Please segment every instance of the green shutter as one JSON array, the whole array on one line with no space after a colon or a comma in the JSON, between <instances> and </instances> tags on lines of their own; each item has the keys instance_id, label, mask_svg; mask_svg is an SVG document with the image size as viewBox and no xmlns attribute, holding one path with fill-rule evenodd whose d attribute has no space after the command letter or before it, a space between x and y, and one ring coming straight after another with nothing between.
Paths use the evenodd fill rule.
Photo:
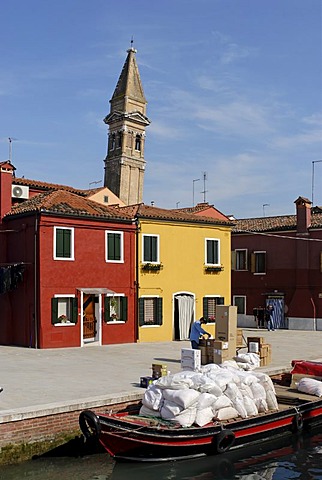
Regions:
<instances>
[{"instance_id":1,"label":"green shutter","mask_svg":"<svg viewBox=\"0 0 322 480\"><path fill-rule=\"evenodd\" d=\"M72 307L71 316L71 322L77 324L78 322L78 301L77 297L73 297L71 300Z\"/></svg>"},{"instance_id":2,"label":"green shutter","mask_svg":"<svg viewBox=\"0 0 322 480\"><path fill-rule=\"evenodd\" d=\"M150 237L151 239L151 261L153 262L157 262L157 237Z\"/></svg>"},{"instance_id":3,"label":"green shutter","mask_svg":"<svg viewBox=\"0 0 322 480\"><path fill-rule=\"evenodd\" d=\"M224 297L217 297L216 300L216 304L219 305L224 305L224 299L225 301Z\"/></svg>"},{"instance_id":4,"label":"green shutter","mask_svg":"<svg viewBox=\"0 0 322 480\"><path fill-rule=\"evenodd\" d=\"M208 318L208 299L207 297L203 297L203 317Z\"/></svg>"},{"instance_id":5,"label":"green shutter","mask_svg":"<svg viewBox=\"0 0 322 480\"><path fill-rule=\"evenodd\" d=\"M126 297L120 297L120 304L121 316L120 320L125 321L127 321L128 303L128 298Z\"/></svg>"},{"instance_id":6,"label":"green shutter","mask_svg":"<svg viewBox=\"0 0 322 480\"><path fill-rule=\"evenodd\" d=\"M155 324L158 325L162 325L163 321L162 315L163 313L163 308L162 310L163 304L163 298L158 297L158 298L155 299Z\"/></svg>"},{"instance_id":7,"label":"green shutter","mask_svg":"<svg viewBox=\"0 0 322 480\"><path fill-rule=\"evenodd\" d=\"M64 255L62 255L66 258L70 258L71 256L71 231L69 230L63 230L64 234L63 236L64 238Z\"/></svg>"},{"instance_id":8,"label":"green shutter","mask_svg":"<svg viewBox=\"0 0 322 480\"><path fill-rule=\"evenodd\" d=\"M121 258L121 238L120 234L115 234L114 237L115 242L114 243L114 252L115 260L118 260L118 262Z\"/></svg>"},{"instance_id":9,"label":"green shutter","mask_svg":"<svg viewBox=\"0 0 322 480\"><path fill-rule=\"evenodd\" d=\"M57 323L59 323L58 316L58 298L52 298L51 301L51 322L54 326Z\"/></svg>"},{"instance_id":10,"label":"green shutter","mask_svg":"<svg viewBox=\"0 0 322 480\"><path fill-rule=\"evenodd\" d=\"M214 263L213 254L213 242L211 240L207 240L207 256L206 263L208 264L212 264Z\"/></svg>"},{"instance_id":11,"label":"green shutter","mask_svg":"<svg viewBox=\"0 0 322 480\"><path fill-rule=\"evenodd\" d=\"M111 320L110 315L110 303L111 297L104 297L104 320L105 322L109 322Z\"/></svg>"},{"instance_id":12,"label":"green shutter","mask_svg":"<svg viewBox=\"0 0 322 480\"><path fill-rule=\"evenodd\" d=\"M64 246L63 231L62 229L56 229L56 257L63 257L64 250Z\"/></svg>"},{"instance_id":13,"label":"green shutter","mask_svg":"<svg viewBox=\"0 0 322 480\"><path fill-rule=\"evenodd\" d=\"M139 301L139 326L145 325L144 324L144 303L145 299L144 298L140 298Z\"/></svg>"},{"instance_id":14,"label":"green shutter","mask_svg":"<svg viewBox=\"0 0 322 480\"><path fill-rule=\"evenodd\" d=\"M150 261L151 261L151 247L150 238L152 237L144 236L144 250L143 259L145 262Z\"/></svg>"}]
</instances>

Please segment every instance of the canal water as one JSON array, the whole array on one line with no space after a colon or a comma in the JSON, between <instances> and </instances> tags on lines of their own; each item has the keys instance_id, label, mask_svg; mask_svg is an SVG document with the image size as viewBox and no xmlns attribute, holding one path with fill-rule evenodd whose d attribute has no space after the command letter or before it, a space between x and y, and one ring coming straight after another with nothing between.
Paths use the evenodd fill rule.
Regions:
<instances>
[{"instance_id":1,"label":"canal water","mask_svg":"<svg viewBox=\"0 0 322 480\"><path fill-rule=\"evenodd\" d=\"M127 463L114 462L106 453L96 451L77 457L75 450L57 449L49 454L18 465L6 466L0 466L0 480L7 480L100 480L219 480L223 479L250 480L286 480L290 479L307 480L322 480L322 428L315 433L299 435L289 440L277 440L271 443L263 443L241 451L233 451L220 455L185 461L147 464Z\"/></svg>"}]
</instances>

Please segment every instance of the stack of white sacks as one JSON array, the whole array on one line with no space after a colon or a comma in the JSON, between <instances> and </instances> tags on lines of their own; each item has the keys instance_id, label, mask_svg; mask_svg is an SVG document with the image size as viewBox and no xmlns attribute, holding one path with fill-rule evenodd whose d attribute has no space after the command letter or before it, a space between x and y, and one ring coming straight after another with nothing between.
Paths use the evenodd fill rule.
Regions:
<instances>
[{"instance_id":1,"label":"stack of white sacks","mask_svg":"<svg viewBox=\"0 0 322 480\"><path fill-rule=\"evenodd\" d=\"M201 427L212 421L220 421L238 418L247 418L271 410L278 410L278 406L274 386L269 376L264 373L247 370L234 360L230 360L220 365L214 364L205 365L198 371L183 371L179 373L162 377L155 381L147 389L142 400L141 415L159 417L165 420L176 422L185 427L196 425Z\"/></svg>"}]
</instances>

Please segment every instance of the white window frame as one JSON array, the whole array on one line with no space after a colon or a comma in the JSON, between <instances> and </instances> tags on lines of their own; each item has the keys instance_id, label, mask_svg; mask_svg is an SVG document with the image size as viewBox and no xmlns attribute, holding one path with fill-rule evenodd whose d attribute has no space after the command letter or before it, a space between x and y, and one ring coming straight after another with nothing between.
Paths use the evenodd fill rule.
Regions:
<instances>
[{"instance_id":1,"label":"white window frame","mask_svg":"<svg viewBox=\"0 0 322 480\"><path fill-rule=\"evenodd\" d=\"M108 325L125 324L127 322L123 320L114 320L112 321L108 321L107 320L106 325ZM116 294L106 294L106 297L111 298L115 298L115 297L119 298L121 297L125 297L125 296L124 292L123 294L114 293Z\"/></svg>"},{"instance_id":2,"label":"white window frame","mask_svg":"<svg viewBox=\"0 0 322 480\"><path fill-rule=\"evenodd\" d=\"M238 314L243 315L241 314L246 315L246 301L247 297L244 295L233 295L233 305L238 307L235 303L235 299L238 298L243 298L244 300L244 312L240 313L239 311Z\"/></svg>"},{"instance_id":3,"label":"white window frame","mask_svg":"<svg viewBox=\"0 0 322 480\"><path fill-rule=\"evenodd\" d=\"M247 271L248 269L248 249L244 249L240 248L241 249L235 249L236 257L236 259L235 264L236 262L235 270L238 271ZM238 253L240 252L245 252L245 268L239 268L238 261Z\"/></svg>"},{"instance_id":4,"label":"white window frame","mask_svg":"<svg viewBox=\"0 0 322 480\"><path fill-rule=\"evenodd\" d=\"M160 235L158 234L143 234L142 237L142 263L145 264L153 264L157 265L160 264ZM157 239L157 259L156 261L144 260L144 238L147 237L156 237Z\"/></svg>"},{"instance_id":5,"label":"white window frame","mask_svg":"<svg viewBox=\"0 0 322 480\"><path fill-rule=\"evenodd\" d=\"M106 230L105 233L105 261L108 263L124 263L124 232L122 231ZM120 236L120 250L121 256L120 260L114 260L108 259L108 234L119 234Z\"/></svg>"},{"instance_id":6,"label":"white window frame","mask_svg":"<svg viewBox=\"0 0 322 480\"><path fill-rule=\"evenodd\" d=\"M54 260L67 261L73 261L75 260L74 251L74 227L73 227L54 226L53 250L53 254ZM70 230L71 232L71 256L69 257L62 257L56 256L56 244L57 230Z\"/></svg>"},{"instance_id":7,"label":"white window frame","mask_svg":"<svg viewBox=\"0 0 322 480\"><path fill-rule=\"evenodd\" d=\"M144 325L140 325L139 328L158 328L162 327L162 325L152 324L146 324ZM160 298L160 295L143 295L139 298L145 299L149 299L149 298L153 299L156 298Z\"/></svg>"},{"instance_id":8,"label":"white window frame","mask_svg":"<svg viewBox=\"0 0 322 480\"><path fill-rule=\"evenodd\" d=\"M52 326L56 327L59 326L59 327L63 326L64 327L74 326L77 324L74 322L62 322L60 323L56 323ZM74 294L54 294L54 298L74 298L77 296Z\"/></svg>"},{"instance_id":9,"label":"white window frame","mask_svg":"<svg viewBox=\"0 0 322 480\"><path fill-rule=\"evenodd\" d=\"M212 238L208 237L210 238L205 238L205 265L210 266L219 266L221 265L220 260L220 239L216 238ZM217 242L218 254L218 262L216 263L210 263L208 262L207 253L207 242L210 241Z\"/></svg>"}]
</instances>

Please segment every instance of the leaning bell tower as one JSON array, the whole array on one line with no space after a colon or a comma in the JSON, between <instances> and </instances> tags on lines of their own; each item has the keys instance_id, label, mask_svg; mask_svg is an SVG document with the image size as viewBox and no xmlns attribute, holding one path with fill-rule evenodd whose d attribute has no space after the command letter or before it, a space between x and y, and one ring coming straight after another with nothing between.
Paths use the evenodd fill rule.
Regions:
<instances>
[{"instance_id":1,"label":"leaning bell tower","mask_svg":"<svg viewBox=\"0 0 322 480\"><path fill-rule=\"evenodd\" d=\"M127 57L112 97L110 101L110 112L103 121L108 125L108 136L107 155L105 159L105 166L104 185L119 197L127 205L141 203L143 198L143 187L145 166L146 162L144 158L145 134L145 128L151 123L146 115L146 108L147 102L144 95L136 59L136 50L131 47L127 52Z\"/></svg>"}]
</instances>

